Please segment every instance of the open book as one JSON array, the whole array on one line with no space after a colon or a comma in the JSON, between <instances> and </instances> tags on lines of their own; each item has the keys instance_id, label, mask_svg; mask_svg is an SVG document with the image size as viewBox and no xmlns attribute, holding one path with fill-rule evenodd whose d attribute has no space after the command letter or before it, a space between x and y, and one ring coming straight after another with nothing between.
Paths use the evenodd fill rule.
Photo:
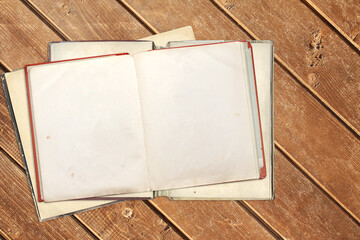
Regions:
<instances>
[{"instance_id":1,"label":"open book","mask_svg":"<svg viewBox=\"0 0 360 240\"><path fill-rule=\"evenodd\" d=\"M2 79L5 95L13 122L15 131L26 170L37 213L40 221L48 220L57 217L95 208L116 202L114 199L138 199L151 198L159 196L165 196L175 200L187 199L198 200L263 200L274 199L273 158L274 139L273 135L273 42L267 40L251 41L253 49L256 79L259 101L267 176L263 179L243 181L211 185L178 189L128 194L112 195L83 200L72 200L52 202L38 202L35 169L32 146L28 104L26 96L26 89L25 74L23 69L3 74ZM91 41L91 46L84 50L71 42L62 42L50 43L51 49L55 54L50 53L52 60L61 60L70 53L72 58L91 56L130 51L123 46L124 41L111 41L113 52L109 52L109 41ZM200 40L194 41L194 34L190 26L150 36L147 40L155 41L156 47L174 47L222 42L221 40ZM139 43L133 41L133 46L130 50L139 45ZM99 52L98 48L105 50ZM89 48L93 50L89 53Z\"/></svg>"},{"instance_id":2,"label":"open book","mask_svg":"<svg viewBox=\"0 0 360 240\"><path fill-rule=\"evenodd\" d=\"M251 46L248 42L228 42L218 44L150 51L131 55L116 55L77 60L31 65L26 67L29 99L32 121L33 144L38 170L39 198L48 201L55 201L106 195L171 189L261 178L265 176L265 167Z\"/></svg>"}]
</instances>

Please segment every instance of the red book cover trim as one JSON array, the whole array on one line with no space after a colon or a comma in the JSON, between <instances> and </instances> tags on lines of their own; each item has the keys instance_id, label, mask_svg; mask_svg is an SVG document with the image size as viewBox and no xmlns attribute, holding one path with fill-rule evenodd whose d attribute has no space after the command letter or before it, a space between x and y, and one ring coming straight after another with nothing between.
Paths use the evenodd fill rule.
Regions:
<instances>
[{"instance_id":1,"label":"red book cover trim","mask_svg":"<svg viewBox=\"0 0 360 240\"><path fill-rule=\"evenodd\" d=\"M31 133L34 157L35 169L36 180L38 199L39 203L44 201L41 190L40 185L40 178L38 166L38 160L36 146L35 141L35 137L34 126L31 102L30 86L28 74L28 67L40 65L52 64L55 63L73 61L87 59L102 57L110 56L129 55L129 53L121 53L117 54L112 54L89 57L63 60L51 62L32 64L26 65L25 68L25 76L27 92L27 96L29 111Z\"/></svg>"}]
</instances>

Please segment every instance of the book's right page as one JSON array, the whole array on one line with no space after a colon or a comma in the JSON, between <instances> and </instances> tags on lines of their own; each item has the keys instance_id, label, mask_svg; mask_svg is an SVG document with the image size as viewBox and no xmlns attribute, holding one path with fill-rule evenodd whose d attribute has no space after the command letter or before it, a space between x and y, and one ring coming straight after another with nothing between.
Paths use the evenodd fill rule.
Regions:
<instances>
[{"instance_id":1,"label":"book's right page","mask_svg":"<svg viewBox=\"0 0 360 240\"><path fill-rule=\"evenodd\" d=\"M160 50L134 54L138 79L149 174L151 188L155 190L170 189L236 181L241 180L256 179L260 177L258 159L263 157L262 152L258 154L255 136L256 128L252 116L252 109L250 100L249 79L254 83L254 77L246 71L247 63L253 60L245 56L252 49L247 42L236 41L225 43Z\"/></svg>"},{"instance_id":2,"label":"book's right page","mask_svg":"<svg viewBox=\"0 0 360 240\"><path fill-rule=\"evenodd\" d=\"M250 41L253 48L254 60L257 88L258 92L262 131L264 146L265 158L267 174L265 179L258 180L240 181L240 182L220 184L208 186L195 187L170 190L158 191L156 196L166 196L174 200L249 200L257 200L274 199L273 168L273 150L274 146L273 127L273 42L265 40L261 41ZM200 41L177 41L168 43L168 47L177 47L211 43L224 41L220 40L208 40Z\"/></svg>"}]
</instances>

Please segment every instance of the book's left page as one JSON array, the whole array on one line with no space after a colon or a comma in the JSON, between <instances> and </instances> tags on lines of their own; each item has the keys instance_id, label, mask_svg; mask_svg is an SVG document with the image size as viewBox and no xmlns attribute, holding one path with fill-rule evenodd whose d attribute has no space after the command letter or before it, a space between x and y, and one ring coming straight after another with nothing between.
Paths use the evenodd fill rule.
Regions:
<instances>
[{"instance_id":1,"label":"book's left page","mask_svg":"<svg viewBox=\"0 0 360 240\"><path fill-rule=\"evenodd\" d=\"M113 194L149 191L146 158L135 67L132 56L128 55L111 56L26 66L26 73L29 104L35 162L38 166L38 185L42 187L41 198L48 202Z\"/></svg>"}]
</instances>

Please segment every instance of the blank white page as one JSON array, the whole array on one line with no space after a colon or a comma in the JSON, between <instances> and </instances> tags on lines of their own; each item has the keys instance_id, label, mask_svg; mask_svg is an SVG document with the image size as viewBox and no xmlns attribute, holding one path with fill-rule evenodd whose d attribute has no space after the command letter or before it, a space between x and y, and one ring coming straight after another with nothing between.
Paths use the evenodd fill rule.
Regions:
<instances>
[{"instance_id":1,"label":"blank white page","mask_svg":"<svg viewBox=\"0 0 360 240\"><path fill-rule=\"evenodd\" d=\"M148 178L137 81L133 56L126 56L114 56L33 66L28 68L28 73L31 92L32 111L36 137L37 157L40 164L40 172L42 188L45 201L54 201L81 198L104 195L148 191Z\"/></svg>"},{"instance_id":2,"label":"blank white page","mask_svg":"<svg viewBox=\"0 0 360 240\"><path fill-rule=\"evenodd\" d=\"M138 77L146 147L149 171L150 185L153 190L169 189L192 186L259 178L259 170L256 157L255 143L249 109L247 83L244 73L242 55L247 43L233 42L212 45L159 50L136 54L135 59Z\"/></svg>"}]
</instances>

